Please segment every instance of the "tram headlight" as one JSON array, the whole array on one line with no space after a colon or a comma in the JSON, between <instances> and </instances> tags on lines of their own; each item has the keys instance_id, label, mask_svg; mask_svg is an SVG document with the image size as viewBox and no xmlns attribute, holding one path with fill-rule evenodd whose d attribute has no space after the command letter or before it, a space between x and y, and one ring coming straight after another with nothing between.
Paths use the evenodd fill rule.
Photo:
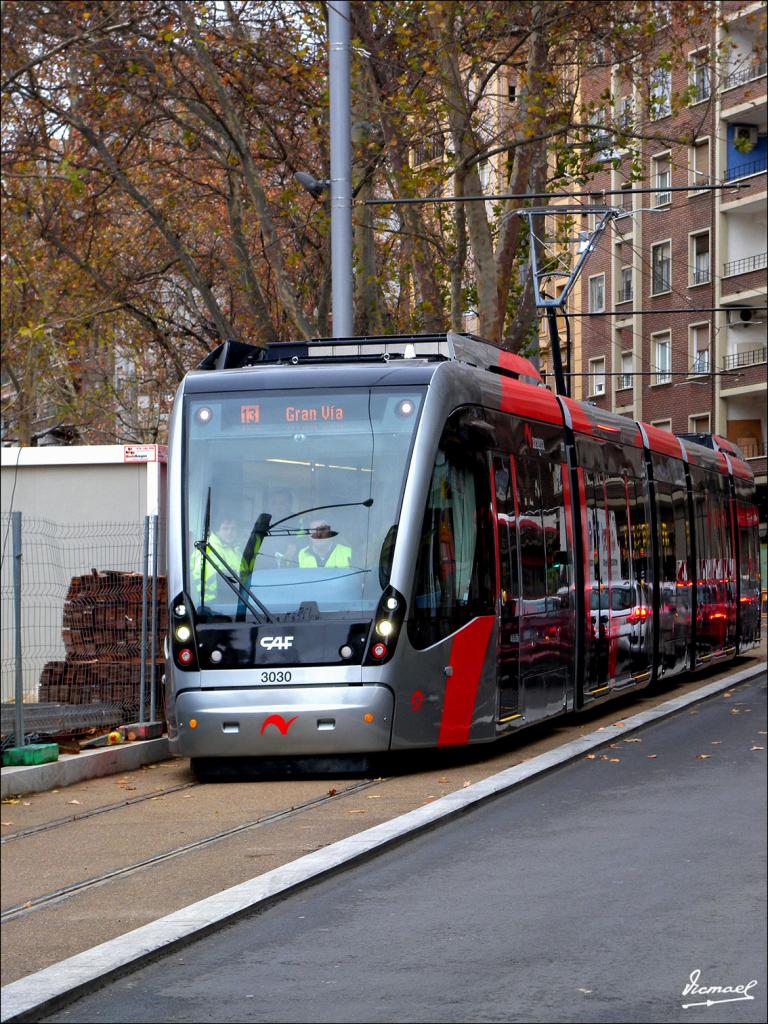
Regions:
<instances>
[{"instance_id":1,"label":"tram headlight","mask_svg":"<svg viewBox=\"0 0 768 1024\"><path fill-rule=\"evenodd\" d=\"M406 602L402 594L390 585L384 591L380 599L372 625L371 636L364 663L382 663L389 660L393 656L399 634L403 626L406 610Z\"/></svg>"},{"instance_id":2,"label":"tram headlight","mask_svg":"<svg viewBox=\"0 0 768 1024\"><path fill-rule=\"evenodd\" d=\"M192 636L192 631L189 625L183 623L176 628L175 633L176 638L182 643L186 643Z\"/></svg>"}]
</instances>

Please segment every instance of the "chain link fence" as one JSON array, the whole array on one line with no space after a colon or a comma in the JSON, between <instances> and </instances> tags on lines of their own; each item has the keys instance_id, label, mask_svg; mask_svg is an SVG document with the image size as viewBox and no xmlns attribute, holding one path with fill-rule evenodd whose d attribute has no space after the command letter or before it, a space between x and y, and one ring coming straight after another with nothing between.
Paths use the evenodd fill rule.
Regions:
<instances>
[{"instance_id":1,"label":"chain link fence","mask_svg":"<svg viewBox=\"0 0 768 1024\"><path fill-rule=\"evenodd\" d=\"M143 521L65 524L14 513L0 517L2 547L0 644L3 748L36 738L72 735L96 728L102 730L123 724L157 720L163 706L160 686L166 618L165 578L157 573L157 555L162 526L155 515Z\"/></svg>"}]
</instances>

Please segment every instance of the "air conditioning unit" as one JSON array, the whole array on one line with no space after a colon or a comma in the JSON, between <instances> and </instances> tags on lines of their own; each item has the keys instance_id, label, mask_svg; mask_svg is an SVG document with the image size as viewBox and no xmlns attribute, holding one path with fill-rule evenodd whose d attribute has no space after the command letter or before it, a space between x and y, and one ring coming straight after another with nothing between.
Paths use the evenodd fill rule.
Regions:
<instances>
[{"instance_id":1,"label":"air conditioning unit","mask_svg":"<svg viewBox=\"0 0 768 1024\"><path fill-rule=\"evenodd\" d=\"M758 130L757 126L751 125L734 125L734 143L738 149L741 144L744 148L749 147L748 151L756 146L758 139Z\"/></svg>"},{"instance_id":2,"label":"air conditioning unit","mask_svg":"<svg viewBox=\"0 0 768 1024\"><path fill-rule=\"evenodd\" d=\"M728 311L728 322L729 326L738 327L746 327L761 324L765 322L766 314L766 310L754 307L743 307L733 309Z\"/></svg>"}]
</instances>

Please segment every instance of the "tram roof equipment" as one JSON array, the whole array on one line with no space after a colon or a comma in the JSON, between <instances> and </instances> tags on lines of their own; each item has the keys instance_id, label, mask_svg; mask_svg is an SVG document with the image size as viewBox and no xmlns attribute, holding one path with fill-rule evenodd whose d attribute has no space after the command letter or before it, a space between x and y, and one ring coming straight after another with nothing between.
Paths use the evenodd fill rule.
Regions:
<instances>
[{"instance_id":1,"label":"tram roof equipment","mask_svg":"<svg viewBox=\"0 0 768 1024\"><path fill-rule=\"evenodd\" d=\"M386 336L365 336L349 338L328 338L272 343L259 347L231 340L223 342L198 365L198 370L230 370L267 364L296 365L311 362L340 363L400 360L454 361L537 385L543 385L540 373L528 359L500 348L476 336L448 331L444 334Z\"/></svg>"}]
</instances>

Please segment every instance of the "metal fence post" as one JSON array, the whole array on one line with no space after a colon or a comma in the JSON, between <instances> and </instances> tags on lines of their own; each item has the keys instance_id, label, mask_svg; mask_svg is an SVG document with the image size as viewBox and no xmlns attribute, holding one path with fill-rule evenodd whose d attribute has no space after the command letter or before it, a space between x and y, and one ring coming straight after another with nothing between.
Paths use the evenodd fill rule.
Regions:
<instances>
[{"instance_id":1,"label":"metal fence post","mask_svg":"<svg viewBox=\"0 0 768 1024\"><path fill-rule=\"evenodd\" d=\"M158 618L158 515L152 515L152 601L151 624L151 656L150 679L150 722L155 722L156 694L156 672L157 650Z\"/></svg>"},{"instance_id":2,"label":"metal fence post","mask_svg":"<svg viewBox=\"0 0 768 1024\"><path fill-rule=\"evenodd\" d=\"M150 517L145 515L144 520L143 565L142 596L142 612L141 645L140 652L141 656L140 675L139 716L139 724L144 725L144 714L146 679L147 635L147 598L149 555L149 539Z\"/></svg>"},{"instance_id":3,"label":"metal fence post","mask_svg":"<svg viewBox=\"0 0 768 1024\"><path fill-rule=\"evenodd\" d=\"M22 551L22 511L13 511L12 518L13 571L15 642L15 705L14 710L15 746L20 747L25 744L23 701L22 640L21 573Z\"/></svg>"}]
</instances>

